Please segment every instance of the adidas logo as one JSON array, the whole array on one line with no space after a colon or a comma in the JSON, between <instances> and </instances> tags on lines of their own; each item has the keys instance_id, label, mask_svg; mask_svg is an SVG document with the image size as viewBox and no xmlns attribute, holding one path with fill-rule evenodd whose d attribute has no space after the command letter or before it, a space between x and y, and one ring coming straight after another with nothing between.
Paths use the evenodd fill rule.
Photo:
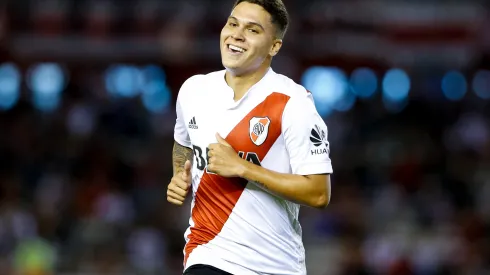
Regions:
<instances>
[{"instance_id":1,"label":"adidas logo","mask_svg":"<svg viewBox=\"0 0 490 275\"><path fill-rule=\"evenodd\" d=\"M189 121L188 128L193 129L198 129L198 128L195 117L194 117Z\"/></svg>"}]
</instances>

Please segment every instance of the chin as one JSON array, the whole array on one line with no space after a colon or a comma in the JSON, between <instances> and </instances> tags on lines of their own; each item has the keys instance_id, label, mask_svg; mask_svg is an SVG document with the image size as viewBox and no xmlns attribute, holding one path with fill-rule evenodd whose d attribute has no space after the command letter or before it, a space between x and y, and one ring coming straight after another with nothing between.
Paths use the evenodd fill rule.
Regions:
<instances>
[{"instance_id":1,"label":"chin","mask_svg":"<svg viewBox=\"0 0 490 275\"><path fill-rule=\"evenodd\" d=\"M222 59L222 65L228 70L234 72L236 72L240 71L241 68L243 68L243 64L241 64L242 62L233 61L224 59Z\"/></svg>"}]
</instances>

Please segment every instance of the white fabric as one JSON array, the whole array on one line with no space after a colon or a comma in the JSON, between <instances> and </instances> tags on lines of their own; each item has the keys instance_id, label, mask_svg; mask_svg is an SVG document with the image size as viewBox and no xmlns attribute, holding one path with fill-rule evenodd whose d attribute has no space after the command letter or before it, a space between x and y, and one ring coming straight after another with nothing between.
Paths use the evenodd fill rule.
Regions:
<instances>
[{"instance_id":1,"label":"white fabric","mask_svg":"<svg viewBox=\"0 0 490 275\"><path fill-rule=\"evenodd\" d=\"M283 173L293 173L305 175L329 173L333 172L329 154L329 145L327 139L327 127L316 111L311 95L302 86L270 69L264 78L251 88L243 98L236 102L233 99L233 92L227 85L224 79L225 70L203 75L197 75L190 78L182 85L177 102L177 119L175 127L175 141L194 150L195 158L192 169L193 177L193 193L198 195L202 176L207 172L202 168L206 166L206 148L212 143L216 143L215 133L218 132L221 136L226 138L236 125L256 107L274 93L287 100L281 115L280 133L265 156L260 161L260 165L268 169ZM196 247L188 256L185 268L195 264L209 264L233 274L306 274L305 255L301 237L301 228L298 221L299 205L277 197L249 182L244 189L221 230L213 239ZM190 241L189 237L195 222L191 216L189 229L185 233L186 242ZM268 110L261 110L262 117L277 117L277 114L268 114ZM271 119L269 129L278 123L276 119ZM311 140L313 132L317 133L316 139ZM251 139L248 132L242 139ZM195 195L191 207L195 207ZM219 193L216 200L223 198ZM234 150L240 151L241 147Z\"/></svg>"}]
</instances>

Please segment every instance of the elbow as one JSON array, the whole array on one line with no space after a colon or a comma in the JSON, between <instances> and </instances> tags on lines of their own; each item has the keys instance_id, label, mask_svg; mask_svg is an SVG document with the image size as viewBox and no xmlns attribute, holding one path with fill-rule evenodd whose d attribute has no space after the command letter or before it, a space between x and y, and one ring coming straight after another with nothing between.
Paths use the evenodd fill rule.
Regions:
<instances>
[{"instance_id":1,"label":"elbow","mask_svg":"<svg viewBox=\"0 0 490 275\"><path fill-rule=\"evenodd\" d=\"M330 179L329 175L322 177L320 182L316 182L313 186L317 186L315 193L315 194L312 198L310 206L314 208L320 209L324 209L325 208L329 205L331 197Z\"/></svg>"},{"instance_id":2,"label":"elbow","mask_svg":"<svg viewBox=\"0 0 490 275\"><path fill-rule=\"evenodd\" d=\"M315 197L310 206L314 208L320 209L324 209L325 208L329 205L330 201L330 194L326 192L316 197Z\"/></svg>"}]
</instances>

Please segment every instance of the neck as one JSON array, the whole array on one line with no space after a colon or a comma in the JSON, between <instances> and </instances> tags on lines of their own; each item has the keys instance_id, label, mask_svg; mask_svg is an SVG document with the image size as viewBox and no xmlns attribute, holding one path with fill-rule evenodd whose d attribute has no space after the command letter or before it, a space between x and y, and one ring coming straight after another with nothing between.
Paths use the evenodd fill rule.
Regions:
<instances>
[{"instance_id":1,"label":"neck","mask_svg":"<svg viewBox=\"0 0 490 275\"><path fill-rule=\"evenodd\" d=\"M236 101L241 99L249 89L263 78L268 71L270 67L270 63L264 62L258 69L248 73L241 74L237 74L227 69L225 76L225 80L229 86L229 87L233 89L234 93L234 100Z\"/></svg>"}]
</instances>

